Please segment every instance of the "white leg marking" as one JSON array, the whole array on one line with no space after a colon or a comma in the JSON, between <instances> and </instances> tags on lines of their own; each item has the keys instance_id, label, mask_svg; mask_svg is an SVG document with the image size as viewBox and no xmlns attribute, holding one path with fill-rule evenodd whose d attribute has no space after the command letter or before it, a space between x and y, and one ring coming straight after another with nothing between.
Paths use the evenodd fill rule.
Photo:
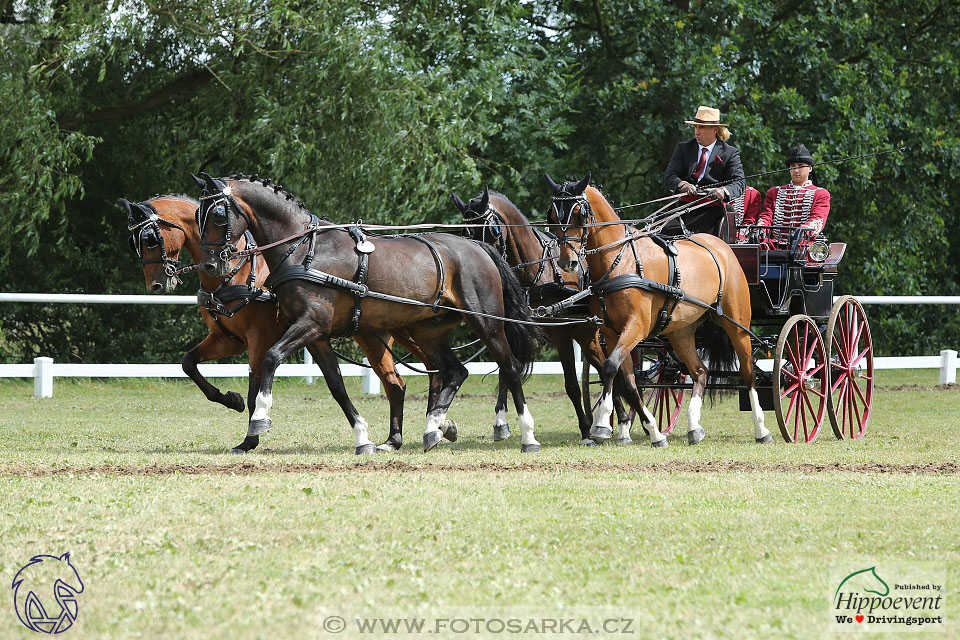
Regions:
<instances>
[{"instance_id":1,"label":"white leg marking","mask_svg":"<svg viewBox=\"0 0 960 640\"><path fill-rule=\"evenodd\" d=\"M647 408L646 406L641 406L643 416L643 420L649 432L650 443L655 443L666 439L666 436L659 431L659 428L653 416Z\"/></svg>"},{"instance_id":2,"label":"white leg marking","mask_svg":"<svg viewBox=\"0 0 960 640\"><path fill-rule=\"evenodd\" d=\"M368 423L362 416L358 416L357 421L353 424L353 428L355 437L355 446L358 448L365 445L372 444L368 436Z\"/></svg>"},{"instance_id":3,"label":"white leg marking","mask_svg":"<svg viewBox=\"0 0 960 640\"><path fill-rule=\"evenodd\" d=\"M495 420L494 426L504 426L508 424L507 419L507 413L505 409L496 411Z\"/></svg>"},{"instance_id":4,"label":"white leg marking","mask_svg":"<svg viewBox=\"0 0 960 640\"><path fill-rule=\"evenodd\" d=\"M539 444L534 435L534 420L526 404L524 404L522 413L520 414L518 419L521 431L521 445L535 445Z\"/></svg>"},{"instance_id":5,"label":"white leg marking","mask_svg":"<svg viewBox=\"0 0 960 640\"><path fill-rule=\"evenodd\" d=\"M609 427L611 416L613 412L613 399L612 395L604 392L598 405L593 417L593 427Z\"/></svg>"},{"instance_id":6,"label":"white leg marking","mask_svg":"<svg viewBox=\"0 0 960 640\"><path fill-rule=\"evenodd\" d=\"M445 419L446 411L440 411L438 410L427 415L427 419L424 434L433 431L440 431L440 425L444 423Z\"/></svg>"},{"instance_id":7,"label":"white leg marking","mask_svg":"<svg viewBox=\"0 0 960 640\"><path fill-rule=\"evenodd\" d=\"M699 422L701 413L702 402L702 397L695 397L691 397L688 407L688 432L701 427Z\"/></svg>"},{"instance_id":8,"label":"white leg marking","mask_svg":"<svg viewBox=\"0 0 960 640\"><path fill-rule=\"evenodd\" d=\"M272 405L272 394L265 394L262 392L258 392L256 399L256 406L250 420L259 420L268 418L268 413Z\"/></svg>"},{"instance_id":9,"label":"white leg marking","mask_svg":"<svg viewBox=\"0 0 960 640\"><path fill-rule=\"evenodd\" d=\"M760 404L757 392L755 388L751 388L748 393L750 401L752 414L755 430L755 438L762 439L766 437L769 433L764 424L764 414Z\"/></svg>"},{"instance_id":10,"label":"white leg marking","mask_svg":"<svg viewBox=\"0 0 960 640\"><path fill-rule=\"evenodd\" d=\"M624 421L619 423L619 429L618 438L622 440L630 440L630 430L631 430L633 421L629 418Z\"/></svg>"}]
</instances>

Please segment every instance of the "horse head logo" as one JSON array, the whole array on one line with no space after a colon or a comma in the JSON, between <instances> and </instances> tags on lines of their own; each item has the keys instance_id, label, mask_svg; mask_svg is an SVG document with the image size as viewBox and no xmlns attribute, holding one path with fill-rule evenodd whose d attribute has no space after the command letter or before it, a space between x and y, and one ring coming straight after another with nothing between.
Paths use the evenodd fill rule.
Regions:
<instances>
[{"instance_id":1,"label":"horse head logo","mask_svg":"<svg viewBox=\"0 0 960 640\"><path fill-rule=\"evenodd\" d=\"M876 567L874 566L854 572L849 575L841 582L836 591L834 598L836 598L844 584L850 583L849 588L868 593L872 593L882 597L889 595L890 591L888 584L876 573Z\"/></svg>"},{"instance_id":2,"label":"horse head logo","mask_svg":"<svg viewBox=\"0 0 960 640\"><path fill-rule=\"evenodd\" d=\"M18 617L24 626L34 631L49 634L58 634L70 628L75 621L78 613L77 595L83 592L84 588L83 582L70 560L70 553L66 552L62 556L40 555L32 557L29 563L20 569L15 576L11 587L14 592L15 606Z\"/></svg>"}]
</instances>

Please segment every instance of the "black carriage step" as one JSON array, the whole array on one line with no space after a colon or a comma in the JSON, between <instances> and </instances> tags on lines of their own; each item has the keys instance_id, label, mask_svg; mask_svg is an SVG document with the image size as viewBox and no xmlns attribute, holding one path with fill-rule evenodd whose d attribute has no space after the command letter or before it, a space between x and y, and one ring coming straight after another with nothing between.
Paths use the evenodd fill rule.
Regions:
<instances>
[{"instance_id":1,"label":"black carriage step","mask_svg":"<svg viewBox=\"0 0 960 640\"><path fill-rule=\"evenodd\" d=\"M773 391L771 387L757 387L756 389L761 409L765 411L770 411L774 410L774 406ZM749 398L749 390L741 388L739 392L739 397L740 411L752 411Z\"/></svg>"}]
</instances>

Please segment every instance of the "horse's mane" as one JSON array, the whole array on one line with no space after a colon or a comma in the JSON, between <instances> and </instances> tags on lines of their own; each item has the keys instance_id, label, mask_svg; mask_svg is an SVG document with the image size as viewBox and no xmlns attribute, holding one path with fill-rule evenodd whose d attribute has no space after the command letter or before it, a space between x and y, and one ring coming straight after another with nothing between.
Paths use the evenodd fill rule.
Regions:
<instances>
[{"instance_id":1,"label":"horse's mane","mask_svg":"<svg viewBox=\"0 0 960 640\"><path fill-rule=\"evenodd\" d=\"M228 179L232 180L261 186L265 189L268 195L272 195L280 206L287 207L292 204L306 213L312 215L304 203L271 179L266 177L261 177L256 174L246 175L241 173L228 176ZM319 218L326 220L326 217L321 215Z\"/></svg>"},{"instance_id":2,"label":"horse's mane","mask_svg":"<svg viewBox=\"0 0 960 640\"><path fill-rule=\"evenodd\" d=\"M503 212L500 213L515 213L520 219L521 224L529 224L529 220L522 212L517 205L504 195L496 191L491 190L489 194L491 197L496 196L501 199L511 207L513 211Z\"/></svg>"},{"instance_id":3,"label":"horse's mane","mask_svg":"<svg viewBox=\"0 0 960 640\"><path fill-rule=\"evenodd\" d=\"M185 194L172 194L156 194L151 197L146 201L150 201L158 199L165 198L181 199L187 201L192 204L199 206L199 201L192 197Z\"/></svg>"},{"instance_id":4,"label":"horse's mane","mask_svg":"<svg viewBox=\"0 0 960 640\"><path fill-rule=\"evenodd\" d=\"M619 219L619 216L614 209L612 205L600 189L600 188L591 183L584 192L596 214L602 211L615 219ZM597 197L591 198L590 196L591 188Z\"/></svg>"}]
</instances>

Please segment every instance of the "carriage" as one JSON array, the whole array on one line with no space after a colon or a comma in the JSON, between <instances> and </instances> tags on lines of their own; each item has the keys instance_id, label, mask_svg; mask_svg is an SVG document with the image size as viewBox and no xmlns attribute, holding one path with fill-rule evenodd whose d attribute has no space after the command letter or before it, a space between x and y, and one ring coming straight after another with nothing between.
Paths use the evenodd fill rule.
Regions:
<instances>
[{"instance_id":1,"label":"carriage","mask_svg":"<svg viewBox=\"0 0 960 640\"><path fill-rule=\"evenodd\" d=\"M825 236L807 237L804 230L782 227L751 227L749 243L735 244L737 224L730 211L720 233L733 250L747 279L753 313L754 355L759 357L756 387L762 409L775 412L781 435L788 442L814 442L827 418L837 439L860 439L865 433L871 412L874 374L873 346L868 322L862 305L850 295L834 300L834 281L847 244L828 241ZM674 354L667 340L656 337L638 343L632 354L636 383L662 432L669 432L679 420L684 394L693 387L683 363ZM737 374L714 378L706 388L739 390L741 411L750 411L745 387ZM768 249L761 239L775 231L791 232L789 250ZM585 362L581 373L585 410L592 409L590 387L598 382Z\"/></svg>"}]
</instances>

